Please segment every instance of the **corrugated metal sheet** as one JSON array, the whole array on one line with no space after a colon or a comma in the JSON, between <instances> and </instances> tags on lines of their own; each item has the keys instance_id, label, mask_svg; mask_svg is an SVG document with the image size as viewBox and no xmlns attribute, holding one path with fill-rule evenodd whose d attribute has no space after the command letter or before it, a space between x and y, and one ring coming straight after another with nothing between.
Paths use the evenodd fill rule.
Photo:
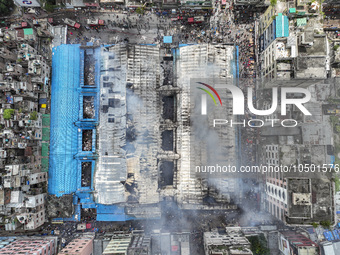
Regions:
<instances>
[{"instance_id":1,"label":"corrugated metal sheet","mask_svg":"<svg viewBox=\"0 0 340 255\"><path fill-rule=\"evenodd\" d=\"M48 166L49 162L48 158L42 158L41 161L41 166L42 172L48 172Z\"/></svg>"},{"instance_id":2,"label":"corrugated metal sheet","mask_svg":"<svg viewBox=\"0 0 340 255\"><path fill-rule=\"evenodd\" d=\"M114 205L104 205L98 204L97 209L97 215L96 220L99 221L124 221L129 219L129 217L126 218L125 212L123 207L121 207Z\"/></svg>"},{"instance_id":3,"label":"corrugated metal sheet","mask_svg":"<svg viewBox=\"0 0 340 255\"><path fill-rule=\"evenodd\" d=\"M48 126L49 128L50 124L50 114L43 114L42 117L42 126Z\"/></svg>"},{"instance_id":4,"label":"corrugated metal sheet","mask_svg":"<svg viewBox=\"0 0 340 255\"><path fill-rule=\"evenodd\" d=\"M42 141L49 141L50 133L50 129L48 128L42 128Z\"/></svg>"},{"instance_id":5,"label":"corrugated metal sheet","mask_svg":"<svg viewBox=\"0 0 340 255\"><path fill-rule=\"evenodd\" d=\"M307 23L307 19L305 18L300 18L298 19L297 20L297 26L305 26Z\"/></svg>"},{"instance_id":6,"label":"corrugated metal sheet","mask_svg":"<svg viewBox=\"0 0 340 255\"><path fill-rule=\"evenodd\" d=\"M23 29L24 31L24 35L33 35L33 29L31 28L27 28Z\"/></svg>"},{"instance_id":7,"label":"corrugated metal sheet","mask_svg":"<svg viewBox=\"0 0 340 255\"><path fill-rule=\"evenodd\" d=\"M276 17L276 37L288 37L289 35L289 23L288 18L287 16L283 16L282 13L278 13L280 14Z\"/></svg>"},{"instance_id":8,"label":"corrugated metal sheet","mask_svg":"<svg viewBox=\"0 0 340 255\"><path fill-rule=\"evenodd\" d=\"M79 45L62 45L53 49L52 69L51 108L51 125L49 177L49 184L48 189L49 193L59 196L65 194L69 194L76 191L77 187L77 176L82 173L77 173L77 161L74 156L78 148L78 136L77 127L73 124L78 120L79 110L79 92L77 91L80 81L80 50Z\"/></svg>"},{"instance_id":9,"label":"corrugated metal sheet","mask_svg":"<svg viewBox=\"0 0 340 255\"><path fill-rule=\"evenodd\" d=\"M41 152L42 157L47 157L48 155L48 144L46 143L42 143L42 147Z\"/></svg>"}]
</instances>

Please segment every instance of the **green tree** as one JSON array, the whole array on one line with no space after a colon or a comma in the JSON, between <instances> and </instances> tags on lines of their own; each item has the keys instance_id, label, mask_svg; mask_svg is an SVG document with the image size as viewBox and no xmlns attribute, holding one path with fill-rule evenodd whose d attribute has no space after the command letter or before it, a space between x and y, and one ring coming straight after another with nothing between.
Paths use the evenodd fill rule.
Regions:
<instances>
[{"instance_id":1,"label":"green tree","mask_svg":"<svg viewBox=\"0 0 340 255\"><path fill-rule=\"evenodd\" d=\"M145 13L144 12L144 7L139 7L136 9L136 13L141 14Z\"/></svg>"},{"instance_id":2,"label":"green tree","mask_svg":"<svg viewBox=\"0 0 340 255\"><path fill-rule=\"evenodd\" d=\"M318 223L314 222L312 224L313 228L317 228L318 227Z\"/></svg>"},{"instance_id":3,"label":"green tree","mask_svg":"<svg viewBox=\"0 0 340 255\"><path fill-rule=\"evenodd\" d=\"M7 120L11 119L12 115L13 113L14 115L14 109L5 109L3 113L3 117L6 121Z\"/></svg>"},{"instance_id":4,"label":"green tree","mask_svg":"<svg viewBox=\"0 0 340 255\"><path fill-rule=\"evenodd\" d=\"M44 9L48 12L53 12L55 7L57 7L55 5L48 3L46 3Z\"/></svg>"},{"instance_id":5,"label":"green tree","mask_svg":"<svg viewBox=\"0 0 340 255\"><path fill-rule=\"evenodd\" d=\"M330 121L333 126L336 126L339 122L339 117L335 116L330 116Z\"/></svg>"},{"instance_id":6,"label":"green tree","mask_svg":"<svg viewBox=\"0 0 340 255\"><path fill-rule=\"evenodd\" d=\"M30 113L30 120L37 120L37 113L38 112L34 111Z\"/></svg>"},{"instance_id":7,"label":"green tree","mask_svg":"<svg viewBox=\"0 0 340 255\"><path fill-rule=\"evenodd\" d=\"M263 234L261 234L257 236L253 236L247 237L251 244L251 249L254 254L255 255L270 255L270 251L267 247L267 242Z\"/></svg>"},{"instance_id":8,"label":"green tree","mask_svg":"<svg viewBox=\"0 0 340 255\"><path fill-rule=\"evenodd\" d=\"M271 7L272 5L273 7L276 6L277 2L277 0L270 0Z\"/></svg>"},{"instance_id":9,"label":"green tree","mask_svg":"<svg viewBox=\"0 0 340 255\"><path fill-rule=\"evenodd\" d=\"M14 6L14 4L13 0L0 0L0 14L2 15L6 15L10 14L11 11Z\"/></svg>"},{"instance_id":10,"label":"green tree","mask_svg":"<svg viewBox=\"0 0 340 255\"><path fill-rule=\"evenodd\" d=\"M325 221L320 221L320 225L324 228L326 229L330 229L331 222L327 220L323 220Z\"/></svg>"}]
</instances>

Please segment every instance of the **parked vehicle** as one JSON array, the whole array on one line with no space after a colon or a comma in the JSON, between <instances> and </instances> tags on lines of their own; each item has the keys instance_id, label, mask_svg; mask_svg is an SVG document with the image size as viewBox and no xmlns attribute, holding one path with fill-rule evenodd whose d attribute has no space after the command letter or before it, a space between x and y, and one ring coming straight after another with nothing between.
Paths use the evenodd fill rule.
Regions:
<instances>
[{"instance_id":1,"label":"parked vehicle","mask_svg":"<svg viewBox=\"0 0 340 255\"><path fill-rule=\"evenodd\" d=\"M80 24L76 22L73 20L66 18L63 20L65 24L71 27L78 28L80 28Z\"/></svg>"}]
</instances>

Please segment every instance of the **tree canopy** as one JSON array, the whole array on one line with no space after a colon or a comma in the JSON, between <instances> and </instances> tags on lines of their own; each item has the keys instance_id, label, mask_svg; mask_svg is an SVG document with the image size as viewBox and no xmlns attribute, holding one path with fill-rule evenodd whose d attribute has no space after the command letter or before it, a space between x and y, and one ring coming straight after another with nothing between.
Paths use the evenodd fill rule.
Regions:
<instances>
[{"instance_id":1,"label":"tree canopy","mask_svg":"<svg viewBox=\"0 0 340 255\"><path fill-rule=\"evenodd\" d=\"M270 255L270 251L267 247L267 242L263 234L262 234L258 236L252 236L248 237L249 242L250 240L251 245L251 249L254 254L255 255Z\"/></svg>"},{"instance_id":2,"label":"tree canopy","mask_svg":"<svg viewBox=\"0 0 340 255\"><path fill-rule=\"evenodd\" d=\"M30 120L37 120L37 113L38 112L34 111L30 113Z\"/></svg>"},{"instance_id":3,"label":"tree canopy","mask_svg":"<svg viewBox=\"0 0 340 255\"><path fill-rule=\"evenodd\" d=\"M3 113L3 117L6 121L7 120L11 119L13 112L14 114L14 109L5 109Z\"/></svg>"},{"instance_id":4,"label":"tree canopy","mask_svg":"<svg viewBox=\"0 0 340 255\"><path fill-rule=\"evenodd\" d=\"M14 6L13 0L0 0L0 15L7 15L11 13L12 9Z\"/></svg>"}]
</instances>

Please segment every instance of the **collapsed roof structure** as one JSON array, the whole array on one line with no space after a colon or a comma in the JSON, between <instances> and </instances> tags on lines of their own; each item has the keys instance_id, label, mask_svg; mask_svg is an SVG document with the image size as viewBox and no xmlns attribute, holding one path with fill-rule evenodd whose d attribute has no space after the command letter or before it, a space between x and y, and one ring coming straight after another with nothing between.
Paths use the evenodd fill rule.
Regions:
<instances>
[{"instance_id":1,"label":"collapsed roof structure","mask_svg":"<svg viewBox=\"0 0 340 255\"><path fill-rule=\"evenodd\" d=\"M73 220L78 220L82 209L92 208L97 210L97 220L126 220L132 217L141 218L157 218L161 216L160 201L175 201L182 209L220 209L237 208L232 202L231 196L237 196L236 179L198 177L192 172L192 168L196 163L205 164L213 160L224 165L237 164L237 133L235 128L211 130L211 122L221 113L232 118L231 112L226 109L231 105L230 94L225 88L219 90L223 105L207 117L198 115L196 110L198 103L196 86L198 81L209 78L212 84L235 83L237 52L234 46L226 45L183 45L170 51L157 45L112 45L99 47L88 44L87 46L75 45L62 45L53 49L53 67L51 118L51 141L49 175L49 193L58 197L68 194L73 194L76 215ZM206 130L202 130L197 117L208 123ZM214 153L217 146L221 154ZM204 138L199 134L203 131Z\"/></svg>"}]
</instances>

